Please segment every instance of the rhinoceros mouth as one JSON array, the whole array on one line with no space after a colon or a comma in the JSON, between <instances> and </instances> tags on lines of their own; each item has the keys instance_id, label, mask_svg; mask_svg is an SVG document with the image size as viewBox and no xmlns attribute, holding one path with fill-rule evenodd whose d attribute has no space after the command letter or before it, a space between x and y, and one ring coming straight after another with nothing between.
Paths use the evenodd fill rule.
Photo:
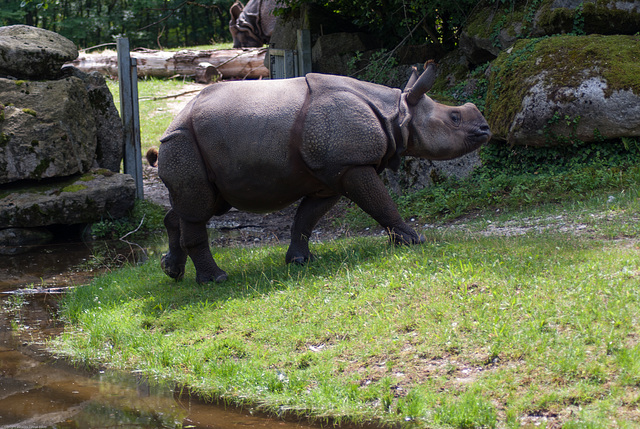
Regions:
<instances>
[{"instance_id":1,"label":"rhinoceros mouth","mask_svg":"<svg viewBox=\"0 0 640 429\"><path fill-rule=\"evenodd\" d=\"M472 151L483 145L489 142L492 136L491 131L479 130L469 134L466 139L467 144Z\"/></svg>"}]
</instances>

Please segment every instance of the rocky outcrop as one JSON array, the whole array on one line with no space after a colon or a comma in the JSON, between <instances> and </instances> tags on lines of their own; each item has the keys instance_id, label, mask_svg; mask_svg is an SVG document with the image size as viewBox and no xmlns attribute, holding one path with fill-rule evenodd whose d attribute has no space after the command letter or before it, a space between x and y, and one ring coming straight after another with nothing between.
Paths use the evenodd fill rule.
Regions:
<instances>
[{"instance_id":1,"label":"rocky outcrop","mask_svg":"<svg viewBox=\"0 0 640 429\"><path fill-rule=\"evenodd\" d=\"M0 184L29 179L39 180L85 173L92 167L96 152L96 127L93 112L84 83L78 78L72 77L61 80L49 81L19 81L0 78L0 100L4 106L4 117L0 126Z\"/></svg>"},{"instance_id":2,"label":"rocky outcrop","mask_svg":"<svg viewBox=\"0 0 640 429\"><path fill-rule=\"evenodd\" d=\"M637 33L640 26L640 2L628 0L610 1L586 0L544 0L535 2L525 1L516 1L512 8L497 7L497 3L488 1L482 4L470 19L460 35L459 47L471 64L481 64L496 58L499 53L509 48L519 39L540 37L558 34L600 34L604 35L623 34L632 35Z\"/></svg>"},{"instance_id":3,"label":"rocky outcrop","mask_svg":"<svg viewBox=\"0 0 640 429\"><path fill-rule=\"evenodd\" d=\"M515 44L512 50L503 53L492 63L485 114L495 138L504 139L508 144L537 146L560 144L572 144L578 141L586 142L640 135L640 74L637 69L640 56L640 36L610 36L592 35L587 36L559 36L551 38L524 40Z\"/></svg>"},{"instance_id":4,"label":"rocky outcrop","mask_svg":"<svg viewBox=\"0 0 640 429\"><path fill-rule=\"evenodd\" d=\"M24 25L14 25L0 28L0 76L11 77L19 79L54 79L58 77L63 64L74 59L78 56L78 50L74 43L62 36L50 31Z\"/></svg>"},{"instance_id":5,"label":"rocky outcrop","mask_svg":"<svg viewBox=\"0 0 640 429\"><path fill-rule=\"evenodd\" d=\"M51 182L43 182L26 187L18 183L12 186L4 186L0 192L0 225L8 225L15 228L27 228L61 224L80 224L97 222L103 217L116 219L125 216L132 207L135 196L135 183L130 175L114 173L105 169L97 169L80 176L76 176Z\"/></svg>"},{"instance_id":6,"label":"rocky outcrop","mask_svg":"<svg viewBox=\"0 0 640 429\"><path fill-rule=\"evenodd\" d=\"M86 74L72 68L62 68L63 64L78 57L77 49L71 41L49 31L26 26L0 27L0 233L0 246L8 243L13 247L21 238L32 243L35 236L40 240L48 236L21 229L57 225L72 225L96 222L103 217L116 218L123 217L133 205L135 197L135 184L130 176L119 173L123 150L122 125L110 92L102 76L98 74Z\"/></svg>"}]
</instances>

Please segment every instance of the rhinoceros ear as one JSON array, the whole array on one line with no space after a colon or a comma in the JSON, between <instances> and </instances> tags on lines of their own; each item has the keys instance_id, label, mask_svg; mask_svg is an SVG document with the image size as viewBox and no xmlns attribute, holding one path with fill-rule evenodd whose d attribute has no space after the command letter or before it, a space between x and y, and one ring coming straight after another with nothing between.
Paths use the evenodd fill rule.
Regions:
<instances>
[{"instance_id":1,"label":"rhinoceros ear","mask_svg":"<svg viewBox=\"0 0 640 429\"><path fill-rule=\"evenodd\" d=\"M432 86L435 81L436 63L432 60L430 60L425 63L425 69L412 87L406 91L407 93L407 102L411 105L415 105Z\"/></svg>"},{"instance_id":2,"label":"rhinoceros ear","mask_svg":"<svg viewBox=\"0 0 640 429\"><path fill-rule=\"evenodd\" d=\"M240 14L243 10L244 8L243 4L239 1L235 1L231 7L230 8L230 13L232 18L231 21L235 24Z\"/></svg>"},{"instance_id":3,"label":"rhinoceros ear","mask_svg":"<svg viewBox=\"0 0 640 429\"><path fill-rule=\"evenodd\" d=\"M419 77L417 67L413 66L411 67L412 71L411 75L406 85L405 84L404 92L406 92L411 89L411 88L415 83Z\"/></svg>"}]
</instances>

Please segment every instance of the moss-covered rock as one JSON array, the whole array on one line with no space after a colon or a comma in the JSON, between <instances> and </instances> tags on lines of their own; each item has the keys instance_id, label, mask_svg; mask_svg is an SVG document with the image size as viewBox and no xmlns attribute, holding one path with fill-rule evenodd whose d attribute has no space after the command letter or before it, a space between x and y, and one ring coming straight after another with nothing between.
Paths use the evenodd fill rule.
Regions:
<instances>
[{"instance_id":1,"label":"moss-covered rock","mask_svg":"<svg viewBox=\"0 0 640 429\"><path fill-rule=\"evenodd\" d=\"M0 224L4 227L14 227L18 228L43 226L60 224L67 225L97 222L105 217L115 219L125 216L132 207L135 199L135 183L132 177L126 174L114 173L108 170L93 170L84 174L47 183L36 184L23 182L2 187L0 193Z\"/></svg>"},{"instance_id":2,"label":"moss-covered rock","mask_svg":"<svg viewBox=\"0 0 640 429\"><path fill-rule=\"evenodd\" d=\"M486 103L485 115L496 138L506 139L510 144L543 145L570 143L577 141L593 141L606 138L640 135L640 36L612 36L590 35L586 36L559 36L518 41L510 51L502 53L492 64Z\"/></svg>"},{"instance_id":3,"label":"moss-covered rock","mask_svg":"<svg viewBox=\"0 0 640 429\"><path fill-rule=\"evenodd\" d=\"M54 177L62 177L85 172L92 167L96 154L97 141L96 122L87 91L83 82L75 77L53 81L23 81L18 85L12 80L0 78L0 98L6 105L3 110L4 118L0 125L0 184L8 183L28 179L40 180Z\"/></svg>"},{"instance_id":4,"label":"moss-covered rock","mask_svg":"<svg viewBox=\"0 0 640 429\"><path fill-rule=\"evenodd\" d=\"M480 64L495 59L501 51L508 49L519 39L539 37L562 34L584 35L593 34L612 35L616 34L635 35L640 28L640 2L625 0L519 0L510 3L508 7L501 6L495 1L485 0L470 18L460 37L460 47L471 64Z\"/></svg>"}]
</instances>

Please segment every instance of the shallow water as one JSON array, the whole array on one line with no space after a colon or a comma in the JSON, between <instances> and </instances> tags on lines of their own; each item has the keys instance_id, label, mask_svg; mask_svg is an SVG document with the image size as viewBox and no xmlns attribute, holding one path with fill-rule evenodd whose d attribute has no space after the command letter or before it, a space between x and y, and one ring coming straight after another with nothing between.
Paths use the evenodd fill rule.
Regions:
<instances>
[{"instance_id":1,"label":"shallow water","mask_svg":"<svg viewBox=\"0 0 640 429\"><path fill-rule=\"evenodd\" d=\"M145 253L161 252L161 246L145 246L145 252L136 246L124 243L65 243L35 248L26 253L10 256L0 256L0 429L9 428L225 428L247 427L291 429L311 427L251 413L251 410L242 410L204 403L172 386L152 383L137 374L102 371L84 371L49 355L44 348L44 341L62 330L62 323L55 318L56 304L65 288L85 284L97 273L109 269L110 263L126 261L135 262L145 258Z\"/></svg>"}]
</instances>

